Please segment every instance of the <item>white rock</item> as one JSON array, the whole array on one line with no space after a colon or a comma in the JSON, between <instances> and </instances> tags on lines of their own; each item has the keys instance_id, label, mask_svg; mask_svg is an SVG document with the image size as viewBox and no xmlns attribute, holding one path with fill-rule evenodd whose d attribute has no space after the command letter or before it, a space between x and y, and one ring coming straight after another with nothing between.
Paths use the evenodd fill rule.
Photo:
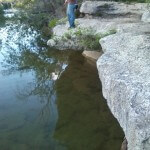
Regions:
<instances>
[{"instance_id":1,"label":"white rock","mask_svg":"<svg viewBox=\"0 0 150 150\"><path fill-rule=\"evenodd\" d=\"M143 34L150 34L150 24L148 23L139 22L137 23L128 23L118 24L117 29L115 29L119 32L124 33L122 32L126 33L130 33Z\"/></svg>"},{"instance_id":2,"label":"white rock","mask_svg":"<svg viewBox=\"0 0 150 150\"><path fill-rule=\"evenodd\" d=\"M114 115L118 120L120 124L123 129L128 142L128 150L150 150L150 58L150 35L143 35L128 33L122 33L120 34L112 35L104 38L100 40L101 45L104 53L97 62L97 66L99 73L100 78L102 82L103 94L106 99L110 109Z\"/></svg>"},{"instance_id":3,"label":"white rock","mask_svg":"<svg viewBox=\"0 0 150 150\"><path fill-rule=\"evenodd\" d=\"M54 72L51 73L52 80L56 81L58 79L59 75Z\"/></svg>"},{"instance_id":4,"label":"white rock","mask_svg":"<svg viewBox=\"0 0 150 150\"><path fill-rule=\"evenodd\" d=\"M53 47L57 44L56 43L53 39L49 39L51 40L48 40L47 45L51 47Z\"/></svg>"},{"instance_id":5,"label":"white rock","mask_svg":"<svg viewBox=\"0 0 150 150\"><path fill-rule=\"evenodd\" d=\"M144 22L146 22L150 23L150 10L148 10L144 12L142 16L142 19L140 19Z\"/></svg>"},{"instance_id":6,"label":"white rock","mask_svg":"<svg viewBox=\"0 0 150 150\"><path fill-rule=\"evenodd\" d=\"M87 58L93 61L97 61L98 59L102 54L102 52L94 51L90 51L84 50L86 51L83 51L82 55Z\"/></svg>"},{"instance_id":7,"label":"white rock","mask_svg":"<svg viewBox=\"0 0 150 150\"><path fill-rule=\"evenodd\" d=\"M53 34L57 36L63 36L68 29L67 25L65 24L63 25L58 25L53 28Z\"/></svg>"},{"instance_id":8,"label":"white rock","mask_svg":"<svg viewBox=\"0 0 150 150\"><path fill-rule=\"evenodd\" d=\"M105 1L87 1L83 3L80 9L81 14L82 13L94 15L99 15L97 14L103 15L107 14L120 15L124 15L132 13L132 14L136 14L140 15L144 12L147 7L147 4L138 3L132 4L128 4L115 2Z\"/></svg>"},{"instance_id":9,"label":"white rock","mask_svg":"<svg viewBox=\"0 0 150 150\"><path fill-rule=\"evenodd\" d=\"M109 31L110 30L112 30L116 28L117 24L116 22L103 20L103 21L99 19L77 19L78 25L78 27L83 28L90 28L96 31L95 32L95 33L99 33L103 34Z\"/></svg>"}]
</instances>

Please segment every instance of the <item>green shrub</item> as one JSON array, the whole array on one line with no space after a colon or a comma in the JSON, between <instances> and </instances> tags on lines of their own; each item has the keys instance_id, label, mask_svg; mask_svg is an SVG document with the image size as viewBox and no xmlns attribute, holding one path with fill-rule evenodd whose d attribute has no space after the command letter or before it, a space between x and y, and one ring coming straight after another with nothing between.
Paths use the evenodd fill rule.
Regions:
<instances>
[{"instance_id":1,"label":"green shrub","mask_svg":"<svg viewBox=\"0 0 150 150\"><path fill-rule=\"evenodd\" d=\"M64 34L64 38L69 39L71 39L72 38L70 32L69 34L68 32Z\"/></svg>"},{"instance_id":2,"label":"green shrub","mask_svg":"<svg viewBox=\"0 0 150 150\"><path fill-rule=\"evenodd\" d=\"M102 34L95 34L95 31L91 29L80 29L78 30L74 33L77 37L79 39L80 43L84 48L92 50L100 50L101 48L100 43L99 45L99 40L104 37L109 35L117 33L116 32L116 30L110 30L109 32Z\"/></svg>"},{"instance_id":3,"label":"green shrub","mask_svg":"<svg viewBox=\"0 0 150 150\"><path fill-rule=\"evenodd\" d=\"M3 7L0 3L0 15L4 13L3 8Z\"/></svg>"},{"instance_id":4,"label":"green shrub","mask_svg":"<svg viewBox=\"0 0 150 150\"><path fill-rule=\"evenodd\" d=\"M54 28L56 25L61 24L65 24L67 21L67 17L65 17L59 20L57 18L51 19L51 21L49 23L49 28Z\"/></svg>"},{"instance_id":5,"label":"green shrub","mask_svg":"<svg viewBox=\"0 0 150 150\"><path fill-rule=\"evenodd\" d=\"M15 7L20 8L30 9L28 8L32 9L33 6L35 1L33 0L18 0L16 1L15 2Z\"/></svg>"},{"instance_id":6,"label":"green shrub","mask_svg":"<svg viewBox=\"0 0 150 150\"><path fill-rule=\"evenodd\" d=\"M67 17L65 17L57 21L57 24L65 24L67 21Z\"/></svg>"},{"instance_id":7,"label":"green shrub","mask_svg":"<svg viewBox=\"0 0 150 150\"><path fill-rule=\"evenodd\" d=\"M116 30L114 29L110 30L109 31L105 33L100 35L100 38L102 38L106 36L111 35L116 33Z\"/></svg>"},{"instance_id":8,"label":"green shrub","mask_svg":"<svg viewBox=\"0 0 150 150\"><path fill-rule=\"evenodd\" d=\"M85 47L86 49L95 50L100 50L100 48L101 48L99 43L100 37L98 34L94 35L90 34L86 35L83 35L83 37L80 41L81 45Z\"/></svg>"},{"instance_id":9,"label":"green shrub","mask_svg":"<svg viewBox=\"0 0 150 150\"><path fill-rule=\"evenodd\" d=\"M116 30L111 30L103 34L100 34L96 33L96 31L90 28L78 28L75 30L71 30L65 33L63 37L62 38L63 41L70 40L75 37L76 37L76 38L79 42L79 44L83 47L85 48L83 49L92 50L100 50L101 48L100 43L99 45L99 40L104 37L109 35L117 33L116 32Z\"/></svg>"},{"instance_id":10,"label":"green shrub","mask_svg":"<svg viewBox=\"0 0 150 150\"><path fill-rule=\"evenodd\" d=\"M81 29L78 29L74 34L78 37L82 36L83 34Z\"/></svg>"},{"instance_id":11,"label":"green shrub","mask_svg":"<svg viewBox=\"0 0 150 150\"><path fill-rule=\"evenodd\" d=\"M53 19L49 22L49 27L52 28L53 28L57 25L58 19L55 18Z\"/></svg>"}]
</instances>

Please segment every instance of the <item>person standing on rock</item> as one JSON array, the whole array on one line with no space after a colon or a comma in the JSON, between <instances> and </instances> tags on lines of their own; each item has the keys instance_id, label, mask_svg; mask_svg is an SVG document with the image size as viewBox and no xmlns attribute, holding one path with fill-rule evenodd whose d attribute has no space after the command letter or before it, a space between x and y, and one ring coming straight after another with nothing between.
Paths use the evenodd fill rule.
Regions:
<instances>
[{"instance_id":1,"label":"person standing on rock","mask_svg":"<svg viewBox=\"0 0 150 150\"><path fill-rule=\"evenodd\" d=\"M77 9L77 0L65 0L65 4L64 2L65 5L68 4L67 9L67 14L70 27L68 28L75 28L75 9Z\"/></svg>"}]
</instances>

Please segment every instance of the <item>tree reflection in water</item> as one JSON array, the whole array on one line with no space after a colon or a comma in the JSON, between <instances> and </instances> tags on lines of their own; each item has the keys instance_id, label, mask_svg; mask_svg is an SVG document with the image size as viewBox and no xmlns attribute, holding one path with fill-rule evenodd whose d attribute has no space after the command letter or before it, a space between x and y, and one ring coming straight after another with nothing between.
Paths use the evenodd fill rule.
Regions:
<instances>
[{"instance_id":1,"label":"tree reflection in water","mask_svg":"<svg viewBox=\"0 0 150 150\"><path fill-rule=\"evenodd\" d=\"M39 51L39 50L35 52L30 50L26 50L25 48L21 47L20 47L19 51L14 49L9 49L5 55L4 54L5 58L3 65L4 70L2 70L3 75L10 75L13 73L18 72L22 74L29 71L33 73L35 77L35 80L30 83L23 89L18 89L17 97L20 99L26 99L26 98L31 96L36 95L41 98L41 103L42 101L46 102L41 111L39 118L44 118L44 120L47 120L46 116L48 117L47 113L48 114L55 112L54 107L57 107L54 105L56 101L55 82L60 75L64 70L67 65L67 58L68 56L62 52L57 52L53 50L49 51L47 50Z\"/></svg>"},{"instance_id":2,"label":"tree reflection in water","mask_svg":"<svg viewBox=\"0 0 150 150\"><path fill-rule=\"evenodd\" d=\"M39 34L33 30L26 28L22 31L22 27L18 29L18 25L15 26L14 30L9 26L1 31L6 35L2 40L2 53L3 53L2 67L1 73L5 76L14 74L18 73L21 75L25 73L31 72L35 79L31 81L33 82L29 82L27 86L22 89L18 87L16 94L18 99L23 100L27 100L29 97L36 96L39 98L43 106L38 116L37 121L39 122L43 122L51 125L51 129L53 132L58 118L58 115L56 103L56 98L55 83L56 81L67 66L68 62L67 61L70 53L62 52L56 50L48 49L44 44L43 46L43 41L39 38Z\"/></svg>"},{"instance_id":3,"label":"tree reflection in water","mask_svg":"<svg viewBox=\"0 0 150 150\"><path fill-rule=\"evenodd\" d=\"M1 136L6 137L0 144L7 142L10 147L15 146L15 150L20 144L25 143L25 149L40 150L48 150L46 149L59 150L69 149L76 150L95 150L99 149L108 150L117 150L120 146L122 138L122 132L108 109L106 104L101 94L100 96L101 87L99 87L99 80L96 68L94 68L87 63L81 55L76 52L65 52L49 49L44 45L45 41L39 37L39 33L24 25L16 24L9 24L4 28L0 28L0 40L2 44L1 48L2 56L0 52L0 61L3 62L0 66L0 74L2 73L5 77L17 74L22 75L31 74L30 78L26 78L29 80L26 86L15 88L18 99L24 101L32 99L32 100L40 100L40 106L35 107L41 111L30 111L30 108L25 108L23 115L19 115L21 119L16 121L14 118L19 117L16 110L13 120L3 121L7 123L14 123L15 128L11 129L11 131L7 131ZM53 134L56 140L57 139L63 143L63 146L53 139ZM18 127L18 122L22 122L21 127ZM59 109L59 121L58 119L58 115L57 104ZM7 149L5 144L3 149ZM29 122L24 119L26 117L29 121ZM25 106L21 105L21 109ZM12 142L12 139L17 140ZM22 144L20 148L17 149L22 149ZM32 104L35 105L36 101ZM56 100L58 101L56 106ZM29 103L28 107L32 103ZM57 127L55 126L57 121ZM36 119L33 117L37 116ZM35 115L30 113L35 113Z\"/></svg>"},{"instance_id":4,"label":"tree reflection in water","mask_svg":"<svg viewBox=\"0 0 150 150\"><path fill-rule=\"evenodd\" d=\"M0 27L4 27L5 25L6 19L3 14L0 14Z\"/></svg>"}]
</instances>

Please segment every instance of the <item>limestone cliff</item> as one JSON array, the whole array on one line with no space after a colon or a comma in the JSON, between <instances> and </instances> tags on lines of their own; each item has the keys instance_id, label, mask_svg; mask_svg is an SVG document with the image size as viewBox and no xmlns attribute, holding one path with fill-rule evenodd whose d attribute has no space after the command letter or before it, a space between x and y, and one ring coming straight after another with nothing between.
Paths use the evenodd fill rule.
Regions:
<instances>
[{"instance_id":1,"label":"limestone cliff","mask_svg":"<svg viewBox=\"0 0 150 150\"><path fill-rule=\"evenodd\" d=\"M118 33L118 34L104 38L100 42L105 53L100 57L97 63L97 66L102 84L103 90L103 94L107 101L109 107L114 115L118 120L125 133L128 143L128 150L150 150L150 144L149 142L150 138L150 75L150 43L150 35L141 34L123 33Z\"/></svg>"}]
</instances>

